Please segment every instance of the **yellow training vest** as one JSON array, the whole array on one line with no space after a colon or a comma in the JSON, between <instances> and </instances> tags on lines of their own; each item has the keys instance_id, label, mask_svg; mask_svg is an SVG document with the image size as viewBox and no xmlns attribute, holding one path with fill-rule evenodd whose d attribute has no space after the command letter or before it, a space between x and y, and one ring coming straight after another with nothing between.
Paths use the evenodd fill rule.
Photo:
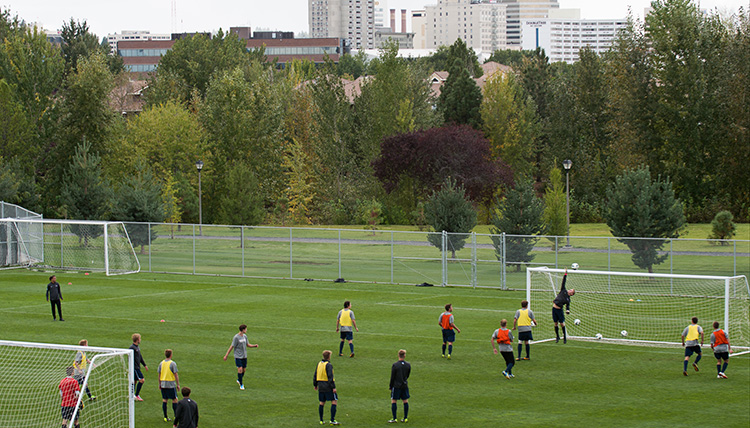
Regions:
<instances>
[{"instance_id":1,"label":"yellow training vest","mask_svg":"<svg viewBox=\"0 0 750 428\"><path fill-rule=\"evenodd\" d=\"M688 328L688 332L686 337L686 341L691 341L698 340L700 336L698 329L698 325L694 324L691 324Z\"/></svg>"},{"instance_id":2,"label":"yellow training vest","mask_svg":"<svg viewBox=\"0 0 750 428\"><path fill-rule=\"evenodd\" d=\"M517 321L517 325L520 326L532 326L531 319L528 314L529 309L520 309L519 312L519 318Z\"/></svg>"},{"instance_id":3,"label":"yellow training vest","mask_svg":"<svg viewBox=\"0 0 750 428\"><path fill-rule=\"evenodd\" d=\"M354 324L352 324L351 314L351 310L347 309L343 309L345 310L342 310L341 315L339 321L341 325L341 326L345 326L350 327Z\"/></svg>"},{"instance_id":4,"label":"yellow training vest","mask_svg":"<svg viewBox=\"0 0 750 428\"><path fill-rule=\"evenodd\" d=\"M327 381L329 380L327 376L326 367L329 362L325 361L322 361L318 363L317 370L317 376L316 374L317 381Z\"/></svg>"},{"instance_id":5,"label":"yellow training vest","mask_svg":"<svg viewBox=\"0 0 750 428\"><path fill-rule=\"evenodd\" d=\"M175 381L175 377L173 372L171 371L170 366L172 360L165 360L161 362L161 367L159 379L161 381Z\"/></svg>"}]
</instances>

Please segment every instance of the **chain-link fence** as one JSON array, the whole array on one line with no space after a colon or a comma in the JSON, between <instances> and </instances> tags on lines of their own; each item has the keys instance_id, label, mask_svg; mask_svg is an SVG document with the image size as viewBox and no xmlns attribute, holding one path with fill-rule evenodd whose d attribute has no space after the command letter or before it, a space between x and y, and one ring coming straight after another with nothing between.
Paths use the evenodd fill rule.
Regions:
<instances>
[{"instance_id":1,"label":"chain-link fence","mask_svg":"<svg viewBox=\"0 0 750 428\"><path fill-rule=\"evenodd\" d=\"M582 269L644 272L643 261L651 258L660 262L652 266L652 272L713 275L750 275L750 240L651 239L636 238L537 236L476 234L455 234L434 232L249 226L229 226L150 223L125 223L141 265L141 271L166 273L322 280L344 279L349 281L507 288L525 288L525 267L536 266L565 267L577 262Z\"/></svg>"}]
</instances>

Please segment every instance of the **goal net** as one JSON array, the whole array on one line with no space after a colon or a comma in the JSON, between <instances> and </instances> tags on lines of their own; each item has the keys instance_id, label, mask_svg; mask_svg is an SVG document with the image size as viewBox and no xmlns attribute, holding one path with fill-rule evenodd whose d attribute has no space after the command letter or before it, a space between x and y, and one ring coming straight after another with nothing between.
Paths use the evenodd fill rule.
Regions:
<instances>
[{"instance_id":1,"label":"goal net","mask_svg":"<svg viewBox=\"0 0 750 428\"><path fill-rule=\"evenodd\" d=\"M575 295L571 297L570 314L566 316L566 328L569 337L581 339L605 340L623 343L665 345L680 345L682 331L691 321L691 317L697 317L704 331L706 346L710 343L713 322L718 321L721 328L727 332L733 349L746 351L750 349L750 290L746 276L735 277L575 270L569 270L566 289L575 289ZM552 302L560 289L565 270L538 267L527 269L527 297L538 324L534 331L534 337L538 340L550 339L555 337L551 311ZM581 320L576 326L575 320Z\"/></svg>"},{"instance_id":2,"label":"goal net","mask_svg":"<svg viewBox=\"0 0 750 428\"><path fill-rule=\"evenodd\" d=\"M0 268L25 267L36 267L103 272L109 275L135 273L140 271L140 265L123 222L86 221L35 219L16 219L6 218L0 220Z\"/></svg>"},{"instance_id":3,"label":"goal net","mask_svg":"<svg viewBox=\"0 0 750 428\"><path fill-rule=\"evenodd\" d=\"M2 375L0 386L0 428L60 427L63 421L59 384L67 375L68 368L73 368L79 352L83 353L88 362L80 375L75 374L74 379L79 380L80 388L74 415L69 422L69 427L73 427L73 422L77 416L82 427L134 427L134 403L132 395L133 352L129 349L104 348L7 341L0 341L0 368ZM89 392L93 398L89 400Z\"/></svg>"}]
</instances>

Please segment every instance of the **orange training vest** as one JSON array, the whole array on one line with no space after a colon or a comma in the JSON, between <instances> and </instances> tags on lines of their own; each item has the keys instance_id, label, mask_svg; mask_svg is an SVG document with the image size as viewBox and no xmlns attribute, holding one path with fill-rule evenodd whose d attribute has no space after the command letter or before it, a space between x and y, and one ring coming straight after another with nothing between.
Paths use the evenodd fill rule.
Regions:
<instances>
[{"instance_id":1,"label":"orange training vest","mask_svg":"<svg viewBox=\"0 0 750 428\"><path fill-rule=\"evenodd\" d=\"M713 332L715 337L715 342L714 346L722 345L723 344L729 344L729 342L727 339L724 331L720 329Z\"/></svg>"},{"instance_id":2,"label":"orange training vest","mask_svg":"<svg viewBox=\"0 0 750 428\"><path fill-rule=\"evenodd\" d=\"M510 344L511 342L509 336L509 330L503 330L502 328L498 330L497 341L498 344Z\"/></svg>"},{"instance_id":3,"label":"orange training vest","mask_svg":"<svg viewBox=\"0 0 750 428\"><path fill-rule=\"evenodd\" d=\"M453 329L450 322L451 313L445 313L442 314L441 324L443 329Z\"/></svg>"}]
</instances>

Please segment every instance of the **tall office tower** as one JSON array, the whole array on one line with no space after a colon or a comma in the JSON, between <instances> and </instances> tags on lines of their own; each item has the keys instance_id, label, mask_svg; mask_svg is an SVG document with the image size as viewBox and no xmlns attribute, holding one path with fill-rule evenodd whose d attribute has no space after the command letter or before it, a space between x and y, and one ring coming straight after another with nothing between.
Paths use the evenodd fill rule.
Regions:
<instances>
[{"instance_id":1,"label":"tall office tower","mask_svg":"<svg viewBox=\"0 0 750 428\"><path fill-rule=\"evenodd\" d=\"M309 0L309 17L310 33L312 38L324 38L335 37L346 39L350 47L356 49L371 49L374 45L375 26L374 21L374 0Z\"/></svg>"},{"instance_id":2,"label":"tall office tower","mask_svg":"<svg viewBox=\"0 0 750 428\"><path fill-rule=\"evenodd\" d=\"M436 48L442 45L448 46L453 44L458 38L462 39L469 48L486 53L491 53L498 49L504 49L506 44L506 5L501 3L497 0L438 0L438 5L425 6L425 48Z\"/></svg>"},{"instance_id":3,"label":"tall office tower","mask_svg":"<svg viewBox=\"0 0 750 428\"><path fill-rule=\"evenodd\" d=\"M389 23L388 18L387 0L374 0L374 24L375 28L387 27Z\"/></svg>"},{"instance_id":4,"label":"tall office tower","mask_svg":"<svg viewBox=\"0 0 750 428\"><path fill-rule=\"evenodd\" d=\"M412 31L414 35L413 43L414 49L426 49L426 10L413 10L412 13Z\"/></svg>"},{"instance_id":5,"label":"tall office tower","mask_svg":"<svg viewBox=\"0 0 750 428\"><path fill-rule=\"evenodd\" d=\"M521 22L526 20L545 19L549 17L549 10L559 8L558 0L499 0L507 6L507 35L506 40L508 49L521 49L522 39L522 33Z\"/></svg>"}]
</instances>

